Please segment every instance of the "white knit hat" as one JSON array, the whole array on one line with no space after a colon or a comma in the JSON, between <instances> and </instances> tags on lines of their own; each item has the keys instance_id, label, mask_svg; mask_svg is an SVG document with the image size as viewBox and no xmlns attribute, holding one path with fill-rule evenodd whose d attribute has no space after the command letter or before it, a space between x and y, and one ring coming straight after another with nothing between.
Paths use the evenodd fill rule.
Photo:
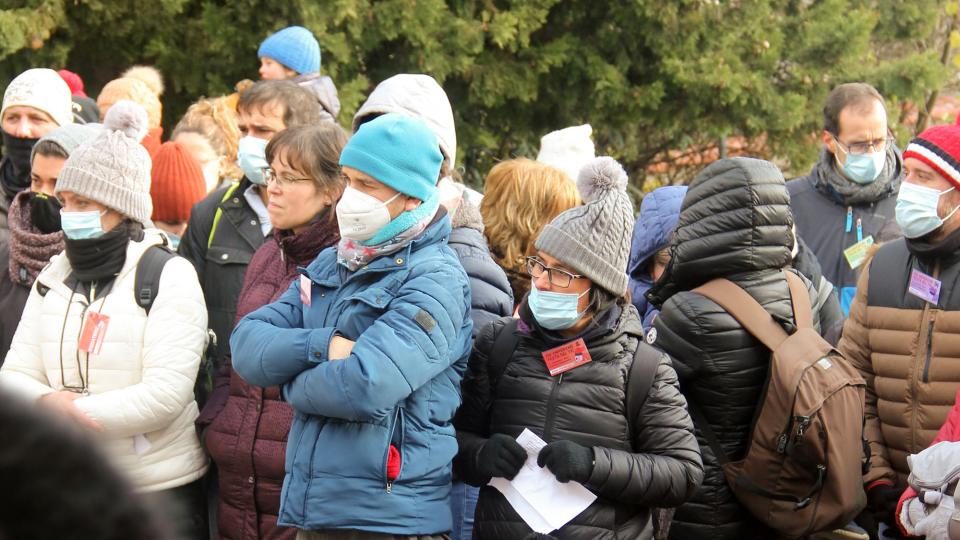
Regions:
<instances>
[{"instance_id":1,"label":"white knit hat","mask_svg":"<svg viewBox=\"0 0 960 540\"><path fill-rule=\"evenodd\" d=\"M557 168L565 172L571 181L576 182L581 168L596 157L594 144L591 139L592 127L588 124L574 126L551 132L541 138L541 146L537 157L537 161Z\"/></svg>"},{"instance_id":2,"label":"white knit hat","mask_svg":"<svg viewBox=\"0 0 960 540\"><path fill-rule=\"evenodd\" d=\"M4 93L0 118L2 118L8 108L16 106L28 106L47 113L58 125L62 126L73 123L72 102L70 89L56 71L44 68L34 68L23 72L11 81Z\"/></svg>"},{"instance_id":3,"label":"white knit hat","mask_svg":"<svg viewBox=\"0 0 960 540\"><path fill-rule=\"evenodd\" d=\"M56 183L55 192L69 191L99 203L141 223L148 223L153 207L150 195L151 159L147 151L139 142L147 128L147 113L140 105L128 100L120 100L112 106L105 117L103 130L97 137L79 146L66 161Z\"/></svg>"}]
</instances>

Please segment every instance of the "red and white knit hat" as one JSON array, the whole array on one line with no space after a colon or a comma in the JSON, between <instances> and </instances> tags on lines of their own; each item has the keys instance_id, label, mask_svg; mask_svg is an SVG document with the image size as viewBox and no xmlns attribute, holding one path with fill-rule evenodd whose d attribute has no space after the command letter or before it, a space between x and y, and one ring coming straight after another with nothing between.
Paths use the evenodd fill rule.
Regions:
<instances>
[{"instance_id":1,"label":"red and white knit hat","mask_svg":"<svg viewBox=\"0 0 960 540\"><path fill-rule=\"evenodd\" d=\"M914 138L903 153L903 159L914 158L923 162L932 168L955 186L960 188L960 125L941 125L926 129Z\"/></svg>"}]
</instances>

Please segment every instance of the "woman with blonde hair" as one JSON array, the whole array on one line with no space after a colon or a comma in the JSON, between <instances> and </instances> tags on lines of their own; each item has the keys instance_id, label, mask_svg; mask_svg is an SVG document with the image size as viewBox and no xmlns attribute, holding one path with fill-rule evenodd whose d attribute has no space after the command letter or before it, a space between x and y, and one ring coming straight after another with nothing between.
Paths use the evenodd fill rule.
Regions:
<instances>
[{"instance_id":1,"label":"woman with blonde hair","mask_svg":"<svg viewBox=\"0 0 960 540\"><path fill-rule=\"evenodd\" d=\"M207 192L211 192L226 182L242 178L242 173L235 161L241 134L239 129L237 112L231 105L228 97L202 98L191 105L174 129L170 139L184 145L201 165L205 179Z\"/></svg>"},{"instance_id":2,"label":"woman with blonde hair","mask_svg":"<svg viewBox=\"0 0 960 540\"><path fill-rule=\"evenodd\" d=\"M505 270L513 290L514 302L519 306L530 287L530 279L525 270L526 258L534 253L533 243L544 226L563 211L581 204L576 185L559 169L528 159L514 159L501 162L492 168L485 180L484 196L480 209L490 250L498 264Z\"/></svg>"}]
</instances>

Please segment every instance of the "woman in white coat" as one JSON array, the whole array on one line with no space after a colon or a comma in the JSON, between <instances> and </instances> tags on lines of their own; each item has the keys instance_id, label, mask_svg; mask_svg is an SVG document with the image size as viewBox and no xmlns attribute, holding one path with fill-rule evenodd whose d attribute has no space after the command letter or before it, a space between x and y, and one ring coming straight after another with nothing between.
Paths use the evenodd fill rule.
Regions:
<instances>
[{"instance_id":1,"label":"woman in white coat","mask_svg":"<svg viewBox=\"0 0 960 540\"><path fill-rule=\"evenodd\" d=\"M1 385L35 400L96 431L111 459L148 498L162 499L167 522L181 538L206 538L205 500L200 480L208 467L193 425L198 413L192 390L205 344L207 319L202 293L192 265L179 257L163 262L155 298L148 312L138 304L134 285L140 259L152 246L165 244L165 236L149 226L152 205L149 193L150 157L138 141L146 131L146 113L132 102L117 102L107 116L103 133L75 150L67 160L58 179L55 191L62 204L61 219L67 247L40 273L32 289L0 374Z\"/></svg>"}]
</instances>

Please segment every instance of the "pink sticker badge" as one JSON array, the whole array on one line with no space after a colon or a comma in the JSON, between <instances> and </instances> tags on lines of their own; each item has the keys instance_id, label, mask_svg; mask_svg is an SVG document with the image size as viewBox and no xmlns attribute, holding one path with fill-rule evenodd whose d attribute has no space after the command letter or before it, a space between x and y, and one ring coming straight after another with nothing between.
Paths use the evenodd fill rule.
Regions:
<instances>
[{"instance_id":1,"label":"pink sticker badge","mask_svg":"<svg viewBox=\"0 0 960 540\"><path fill-rule=\"evenodd\" d=\"M300 296L301 302L306 306L311 306L312 296L311 292L312 288L312 281L306 276L301 274L299 279L300 287Z\"/></svg>"},{"instance_id":2,"label":"pink sticker badge","mask_svg":"<svg viewBox=\"0 0 960 540\"><path fill-rule=\"evenodd\" d=\"M915 269L911 273L911 278L909 283L908 292L932 304L937 305L939 298L942 282Z\"/></svg>"}]
</instances>

